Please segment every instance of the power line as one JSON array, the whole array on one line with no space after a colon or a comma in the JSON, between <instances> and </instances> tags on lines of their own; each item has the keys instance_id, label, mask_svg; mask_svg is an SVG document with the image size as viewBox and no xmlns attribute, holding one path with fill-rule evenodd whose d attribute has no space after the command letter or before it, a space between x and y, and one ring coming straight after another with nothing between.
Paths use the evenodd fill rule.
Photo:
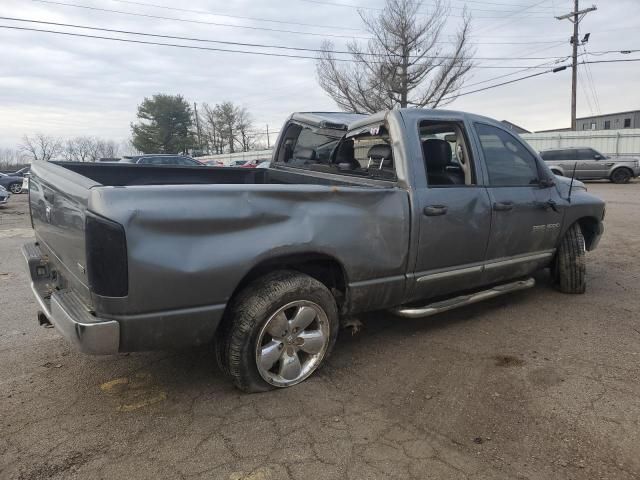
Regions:
<instances>
[{"instance_id":1,"label":"power line","mask_svg":"<svg viewBox=\"0 0 640 480\"><path fill-rule=\"evenodd\" d=\"M601 114L601 110L599 100L597 93L590 66L583 63L583 67L586 72L587 76L587 82L592 93L594 101L594 104L597 110L598 114ZM582 48L585 56L587 53L585 45L583 43Z\"/></svg>"},{"instance_id":2,"label":"power line","mask_svg":"<svg viewBox=\"0 0 640 480\"><path fill-rule=\"evenodd\" d=\"M530 9L541 4L549 0L543 0L536 3L525 7L521 9L517 10L510 14L504 17L512 17L518 14L521 14ZM510 23L513 19L503 23L491 25L482 29L482 28L477 32L489 31L497 29L495 28L500 28Z\"/></svg>"},{"instance_id":3,"label":"power line","mask_svg":"<svg viewBox=\"0 0 640 480\"><path fill-rule=\"evenodd\" d=\"M346 3L323 0L299 0L303 2L316 4L337 7L343 7L364 10L384 11L384 8L378 7L374 7L363 5L355 5ZM469 7L468 10L473 11L495 13L512 13L515 12L511 10L489 9L491 10ZM500 19L505 17L503 16L482 16L476 18L487 18L485 19L495 18ZM418 11L419 14L425 15L429 15L429 12L422 11ZM454 9L464 10L464 7L449 7ZM530 13L547 13L545 12L535 11ZM539 18L548 18L540 16ZM454 16L461 16L459 15L451 15Z\"/></svg>"},{"instance_id":4,"label":"power line","mask_svg":"<svg viewBox=\"0 0 640 480\"><path fill-rule=\"evenodd\" d=\"M158 19L179 22L235 28L266 31L282 33L287 33L320 37L342 38L367 40L371 38L362 36L333 34L302 31L286 30L262 27L229 24L199 20L195 20L131 12L68 3L51 0L31 0L34 2L77 8L129 16ZM556 43L552 41L540 41L538 42L475 42L476 44L485 45L520 45L543 44ZM455 43L450 41L439 41L434 43L447 44Z\"/></svg>"},{"instance_id":5,"label":"power line","mask_svg":"<svg viewBox=\"0 0 640 480\"><path fill-rule=\"evenodd\" d=\"M204 10L181 8L129 0L110 0L119 3L155 8L174 11L203 14L215 16L239 19L246 20L266 22L280 24L285 24L301 26L305 26L323 28L334 28L344 30L361 31L360 29L349 27L344 27L329 25L316 24L296 22L289 21L268 19L256 17L251 17L217 13Z\"/></svg>"},{"instance_id":6,"label":"power line","mask_svg":"<svg viewBox=\"0 0 640 480\"><path fill-rule=\"evenodd\" d=\"M4 25L0 25L0 28L23 31L29 31L41 33L46 33L77 37L116 41L126 43L130 43L159 46L165 46L179 48L221 52L240 54L250 54L264 56L279 57L301 59L321 60L321 57L308 55L302 55L255 51L227 49L212 47L156 42L140 40L85 34L33 28ZM501 65L489 66L477 65L473 68L507 69L520 68L524 66L509 66ZM335 58L336 61L358 63L362 61L355 59ZM537 68L534 65L527 68Z\"/></svg>"},{"instance_id":7,"label":"power line","mask_svg":"<svg viewBox=\"0 0 640 480\"><path fill-rule=\"evenodd\" d=\"M342 35L325 33L307 32L292 30L287 30L263 27L240 25L236 25L200 20L183 19L179 18L156 15L129 12L118 10L108 9L90 6L67 3L50 0L32 0L33 2L49 4L104 12L113 13L124 15L149 18L196 24L256 30L284 33L324 37L345 38L358 38L365 39L369 37L359 37L351 35Z\"/></svg>"},{"instance_id":8,"label":"power line","mask_svg":"<svg viewBox=\"0 0 640 480\"><path fill-rule=\"evenodd\" d=\"M482 88L465 92L447 97L442 100L453 100L459 97L488 90L502 86L518 82L531 78L551 73L555 73L564 70L568 67L566 65L556 68L547 70L526 76L492 85Z\"/></svg>"},{"instance_id":9,"label":"power line","mask_svg":"<svg viewBox=\"0 0 640 480\"><path fill-rule=\"evenodd\" d=\"M0 20L6 20L20 22L84 29L95 31L108 32L168 39L210 43L248 47L279 49L320 53L349 54L354 53L365 56L386 57L386 55L366 52L353 52L346 50L326 50L315 48L294 47L283 45L238 42L207 39L202 38L156 34L126 30L114 29L75 24L55 22L0 16ZM481 60L537 60L565 58L558 56L536 57L474 57L468 59ZM451 59L456 57L438 55L425 57L415 56L413 55L409 57L431 59Z\"/></svg>"}]
</instances>

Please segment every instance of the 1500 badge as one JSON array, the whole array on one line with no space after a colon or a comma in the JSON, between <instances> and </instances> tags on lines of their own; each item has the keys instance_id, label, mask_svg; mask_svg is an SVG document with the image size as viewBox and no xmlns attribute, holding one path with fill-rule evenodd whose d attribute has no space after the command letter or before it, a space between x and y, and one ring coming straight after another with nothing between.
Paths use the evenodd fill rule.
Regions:
<instances>
[{"instance_id":1,"label":"1500 badge","mask_svg":"<svg viewBox=\"0 0 640 480\"><path fill-rule=\"evenodd\" d=\"M558 223L555 223L551 224L535 225L531 228L533 232L537 232L560 228L560 224Z\"/></svg>"}]
</instances>

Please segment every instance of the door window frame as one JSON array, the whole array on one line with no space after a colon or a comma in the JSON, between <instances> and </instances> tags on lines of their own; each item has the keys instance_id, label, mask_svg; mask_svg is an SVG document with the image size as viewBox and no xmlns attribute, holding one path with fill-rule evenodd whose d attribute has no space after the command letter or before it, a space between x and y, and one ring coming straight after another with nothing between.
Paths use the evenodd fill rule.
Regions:
<instances>
[{"instance_id":1,"label":"door window frame","mask_svg":"<svg viewBox=\"0 0 640 480\"><path fill-rule=\"evenodd\" d=\"M417 135L419 156L425 183L426 189L437 188L484 188L485 178L484 173L481 167L476 150L473 148L472 137L469 133L469 124L462 119L455 119L449 118L435 119L431 117L417 119L415 127ZM471 167L471 172L474 183L469 185L465 184L437 185L428 184L428 171L426 161L423 151L420 130L420 125L424 122L428 122L455 125L462 133L464 145Z\"/></svg>"}]
</instances>

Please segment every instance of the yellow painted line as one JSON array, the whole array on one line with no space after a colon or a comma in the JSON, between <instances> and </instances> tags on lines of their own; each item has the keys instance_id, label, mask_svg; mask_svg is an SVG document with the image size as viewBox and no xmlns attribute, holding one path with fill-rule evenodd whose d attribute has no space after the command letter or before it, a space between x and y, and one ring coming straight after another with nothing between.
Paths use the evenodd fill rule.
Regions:
<instances>
[{"instance_id":1,"label":"yellow painted line","mask_svg":"<svg viewBox=\"0 0 640 480\"><path fill-rule=\"evenodd\" d=\"M104 383L100 385L100 389L105 392L110 392L114 387L119 385L128 384L130 380L126 377L121 377Z\"/></svg>"}]
</instances>

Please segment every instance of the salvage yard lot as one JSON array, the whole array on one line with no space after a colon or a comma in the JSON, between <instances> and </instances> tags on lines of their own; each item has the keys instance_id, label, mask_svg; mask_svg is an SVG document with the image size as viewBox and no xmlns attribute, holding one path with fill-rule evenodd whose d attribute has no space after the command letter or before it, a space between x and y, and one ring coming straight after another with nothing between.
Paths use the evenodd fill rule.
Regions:
<instances>
[{"instance_id":1,"label":"salvage yard lot","mask_svg":"<svg viewBox=\"0 0 640 480\"><path fill-rule=\"evenodd\" d=\"M551 289L546 272L540 274L535 288L425 319L406 320L384 313L364 316L365 329L354 337L343 330L328 365L300 386L253 396L237 392L218 370L211 349L92 357L75 352L54 329L40 328L36 320L36 308L18 247L32 237L24 194L13 196L9 206L0 210L0 479L98 478L166 479L323 479L576 478L632 479L640 477L640 261L640 181L625 185L589 183L588 190L607 201L606 232L598 249L588 255L588 294L568 297Z\"/></svg>"}]
</instances>

